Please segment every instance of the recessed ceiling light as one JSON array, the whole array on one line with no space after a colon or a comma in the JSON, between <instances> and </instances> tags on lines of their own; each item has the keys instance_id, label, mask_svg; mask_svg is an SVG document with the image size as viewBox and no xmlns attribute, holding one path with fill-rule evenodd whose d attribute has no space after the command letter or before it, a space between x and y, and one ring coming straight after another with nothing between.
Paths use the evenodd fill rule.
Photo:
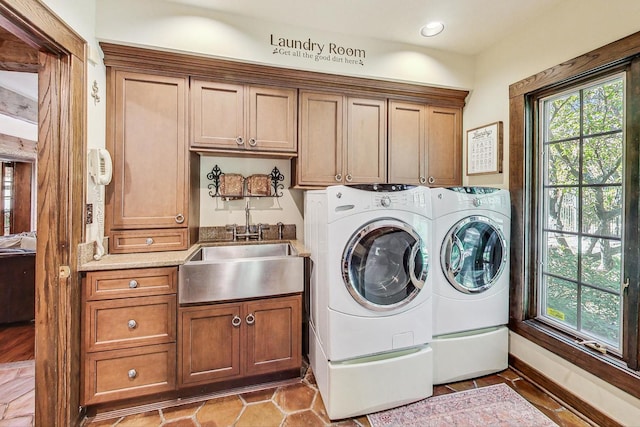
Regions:
<instances>
[{"instance_id":1,"label":"recessed ceiling light","mask_svg":"<svg viewBox=\"0 0 640 427\"><path fill-rule=\"evenodd\" d=\"M420 30L420 34L425 37L430 37L435 36L441 33L444 29L444 24L440 22L431 22L423 26Z\"/></svg>"}]
</instances>

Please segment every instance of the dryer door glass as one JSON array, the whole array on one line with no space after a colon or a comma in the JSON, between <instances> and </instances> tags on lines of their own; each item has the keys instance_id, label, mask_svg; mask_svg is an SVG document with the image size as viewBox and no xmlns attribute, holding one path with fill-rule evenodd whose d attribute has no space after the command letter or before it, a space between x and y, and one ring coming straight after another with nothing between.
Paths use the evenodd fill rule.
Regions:
<instances>
[{"instance_id":1,"label":"dryer door glass","mask_svg":"<svg viewBox=\"0 0 640 427\"><path fill-rule=\"evenodd\" d=\"M384 219L368 223L352 236L343 253L342 262L343 279L350 293L361 305L376 311L392 310L410 302L423 287L428 273L428 253L423 240L411 226L401 221L390 219Z\"/></svg>"},{"instance_id":2,"label":"dryer door glass","mask_svg":"<svg viewBox=\"0 0 640 427\"><path fill-rule=\"evenodd\" d=\"M460 291L468 294L484 292L494 284L502 272L507 262L507 254L506 241L504 235L500 229L491 219L481 216L472 216L459 221L447 234L443 242L441 253L441 266L450 284Z\"/></svg>"}]
</instances>

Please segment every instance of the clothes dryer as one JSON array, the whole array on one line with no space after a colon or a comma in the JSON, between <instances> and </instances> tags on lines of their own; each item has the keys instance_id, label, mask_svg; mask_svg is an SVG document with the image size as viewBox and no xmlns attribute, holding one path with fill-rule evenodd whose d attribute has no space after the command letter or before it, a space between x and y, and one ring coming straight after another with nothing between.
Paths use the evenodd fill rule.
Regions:
<instances>
[{"instance_id":1,"label":"clothes dryer","mask_svg":"<svg viewBox=\"0 0 640 427\"><path fill-rule=\"evenodd\" d=\"M431 199L427 188L402 185L381 184L353 186L333 186L325 190L309 191L305 193L305 244L311 251L310 318L310 362L330 418L335 419L354 416L388 408L424 398L432 395L432 353L429 343L432 337L431 276Z\"/></svg>"},{"instance_id":2,"label":"clothes dryer","mask_svg":"<svg viewBox=\"0 0 640 427\"><path fill-rule=\"evenodd\" d=\"M436 384L480 376L507 368L508 344L509 276L510 200L508 190L483 187L432 188L432 205L435 231L432 252L436 252L439 262L434 269L433 288L433 318L434 378Z\"/></svg>"}]
</instances>

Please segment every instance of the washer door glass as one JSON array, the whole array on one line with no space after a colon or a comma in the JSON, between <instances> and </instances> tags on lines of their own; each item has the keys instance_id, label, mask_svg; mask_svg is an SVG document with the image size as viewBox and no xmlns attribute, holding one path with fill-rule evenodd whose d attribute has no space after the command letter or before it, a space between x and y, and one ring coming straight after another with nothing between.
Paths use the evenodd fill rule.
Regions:
<instances>
[{"instance_id":1,"label":"washer door glass","mask_svg":"<svg viewBox=\"0 0 640 427\"><path fill-rule=\"evenodd\" d=\"M466 293L479 293L487 290L497 281L507 261L507 254L506 241L502 232L491 219L483 216L470 216L460 221L450 229L443 242L441 253L441 266L450 284L460 291Z\"/></svg>"},{"instance_id":2,"label":"washer door glass","mask_svg":"<svg viewBox=\"0 0 640 427\"><path fill-rule=\"evenodd\" d=\"M344 282L353 298L363 306L376 311L392 310L410 302L423 287L428 273L428 254L425 244L413 227L401 221L393 219L380 219L366 224L352 236L345 248L342 258L342 270Z\"/></svg>"}]
</instances>

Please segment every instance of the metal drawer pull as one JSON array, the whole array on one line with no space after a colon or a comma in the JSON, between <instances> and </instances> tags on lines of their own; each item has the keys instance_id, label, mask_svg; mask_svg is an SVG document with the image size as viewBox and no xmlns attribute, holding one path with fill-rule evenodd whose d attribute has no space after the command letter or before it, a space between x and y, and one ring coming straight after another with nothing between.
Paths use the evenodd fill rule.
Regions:
<instances>
[{"instance_id":1,"label":"metal drawer pull","mask_svg":"<svg viewBox=\"0 0 640 427\"><path fill-rule=\"evenodd\" d=\"M424 176L420 176L419 179L420 184L425 184L426 182L426 178Z\"/></svg>"},{"instance_id":2,"label":"metal drawer pull","mask_svg":"<svg viewBox=\"0 0 640 427\"><path fill-rule=\"evenodd\" d=\"M435 178L432 176L430 176L428 180L429 184L431 184L435 183Z\"/></svg>"},{"instance_id":3,"label":"metal drawer pull","mask_svg":"<svg viewBox=\"0 0 640 427\"><path fill-rule=\"evenodd\" d=\"M340 174L336 174L335 176L335 180L339 182L342 181L342 175Z\"/></svg>"},{"instance_id":4,"label":"metal drawer pull","mask_svg":"<svg viewBox=\"0 0 640 427\"><path fill-rule=\"evenodd\" d=\"M129 288L137 288L138 286L138 282L135 280L131 280L129 283Z\"/></svg>"},{"instance_id":5,"label":"metal drawer pull","mask_svg":"<svg viewBox=\"0 0 640 427\"><path fill-rule=\"evenodd\" d=\"M176 223L181 224L183 223L185 219L184 215L180 213L175 216L175 219Z\"/></svg>"},{"instance_id":6,"label":"metal drawer pull","mask_svg":"<svg viewBox=\"0 0 640 427\"><path fill-rule=\"evenodd\" d=\"M153 238L147 238L145 242L147 246L148 245L152 245L154 242Z\"/></svg>"},{"instance_id":7,"label":"metal drawer pull","mask_svg":"<svg viewBox=\"0 0 640 427\"><path fill-rule=\"evenodd\" d=\"M231 322L234 327L239 327L242 321L240 317L236 315L232 320L232 322Z\"/></svg>"},{"instance_id":8,"label":"metal drawer pull","mask_svg":"<svg viewBox=\"0 0 640 427\"><path fill-rule=\"evenodd\" d=\"M128 376L130 379L134 379L136 378L138 374L136 370L134 369L132 369L128 371Z\"/></svg>"},{"instance_id":9,"label":"metal drawer pull","mask_svg":"<svg viewBox=\"0 0 640 427\"><path fill-rule=\"evenodd\" d=\"M128 328L131 329L135 329L137 326L137 322L134 320L132 319L128 321Z\"/></svg>"},{"instance_id":10,"label":"metal drawer pull","mask_svg":"<svg viewBox=\"0 0 640 427\"><path fill-rule=\"evenodd\" d=\"M239 145L243 145L244 144L244 140L242 136L238 136L236 139L236 143Z\"/></svg>"},{"instance_id":11,"label":"metal drawer pull","mask_svg":"<svg viewBox=\"0 0 640 427\"><path fill-rule=\"evenodd\" d=\"M245 320L246 320L246 323L250 325L255 323L255 316L252 314L248 314Z\"/></svg>"},{"instance_id":12,"label":"metal drawer pull","mask_svg":"<svg viewBox=\"0 0 640 427\"><path fill-rule=\"evenodd\" d=\"M253 147L257 145L257 140L254 138L250 138L249 143L249 145Z\"/></svg>"},{"instance_id":13,"label":"metal drawer pull","mask_svg":"<svg viewBox=\"0 0 640 427\"><path fill-rule=\"evenodd\" d=\"M347 182L352 182L352 176L351 174L347 174L345 178Z\"/></svg>"}]
</instances>

